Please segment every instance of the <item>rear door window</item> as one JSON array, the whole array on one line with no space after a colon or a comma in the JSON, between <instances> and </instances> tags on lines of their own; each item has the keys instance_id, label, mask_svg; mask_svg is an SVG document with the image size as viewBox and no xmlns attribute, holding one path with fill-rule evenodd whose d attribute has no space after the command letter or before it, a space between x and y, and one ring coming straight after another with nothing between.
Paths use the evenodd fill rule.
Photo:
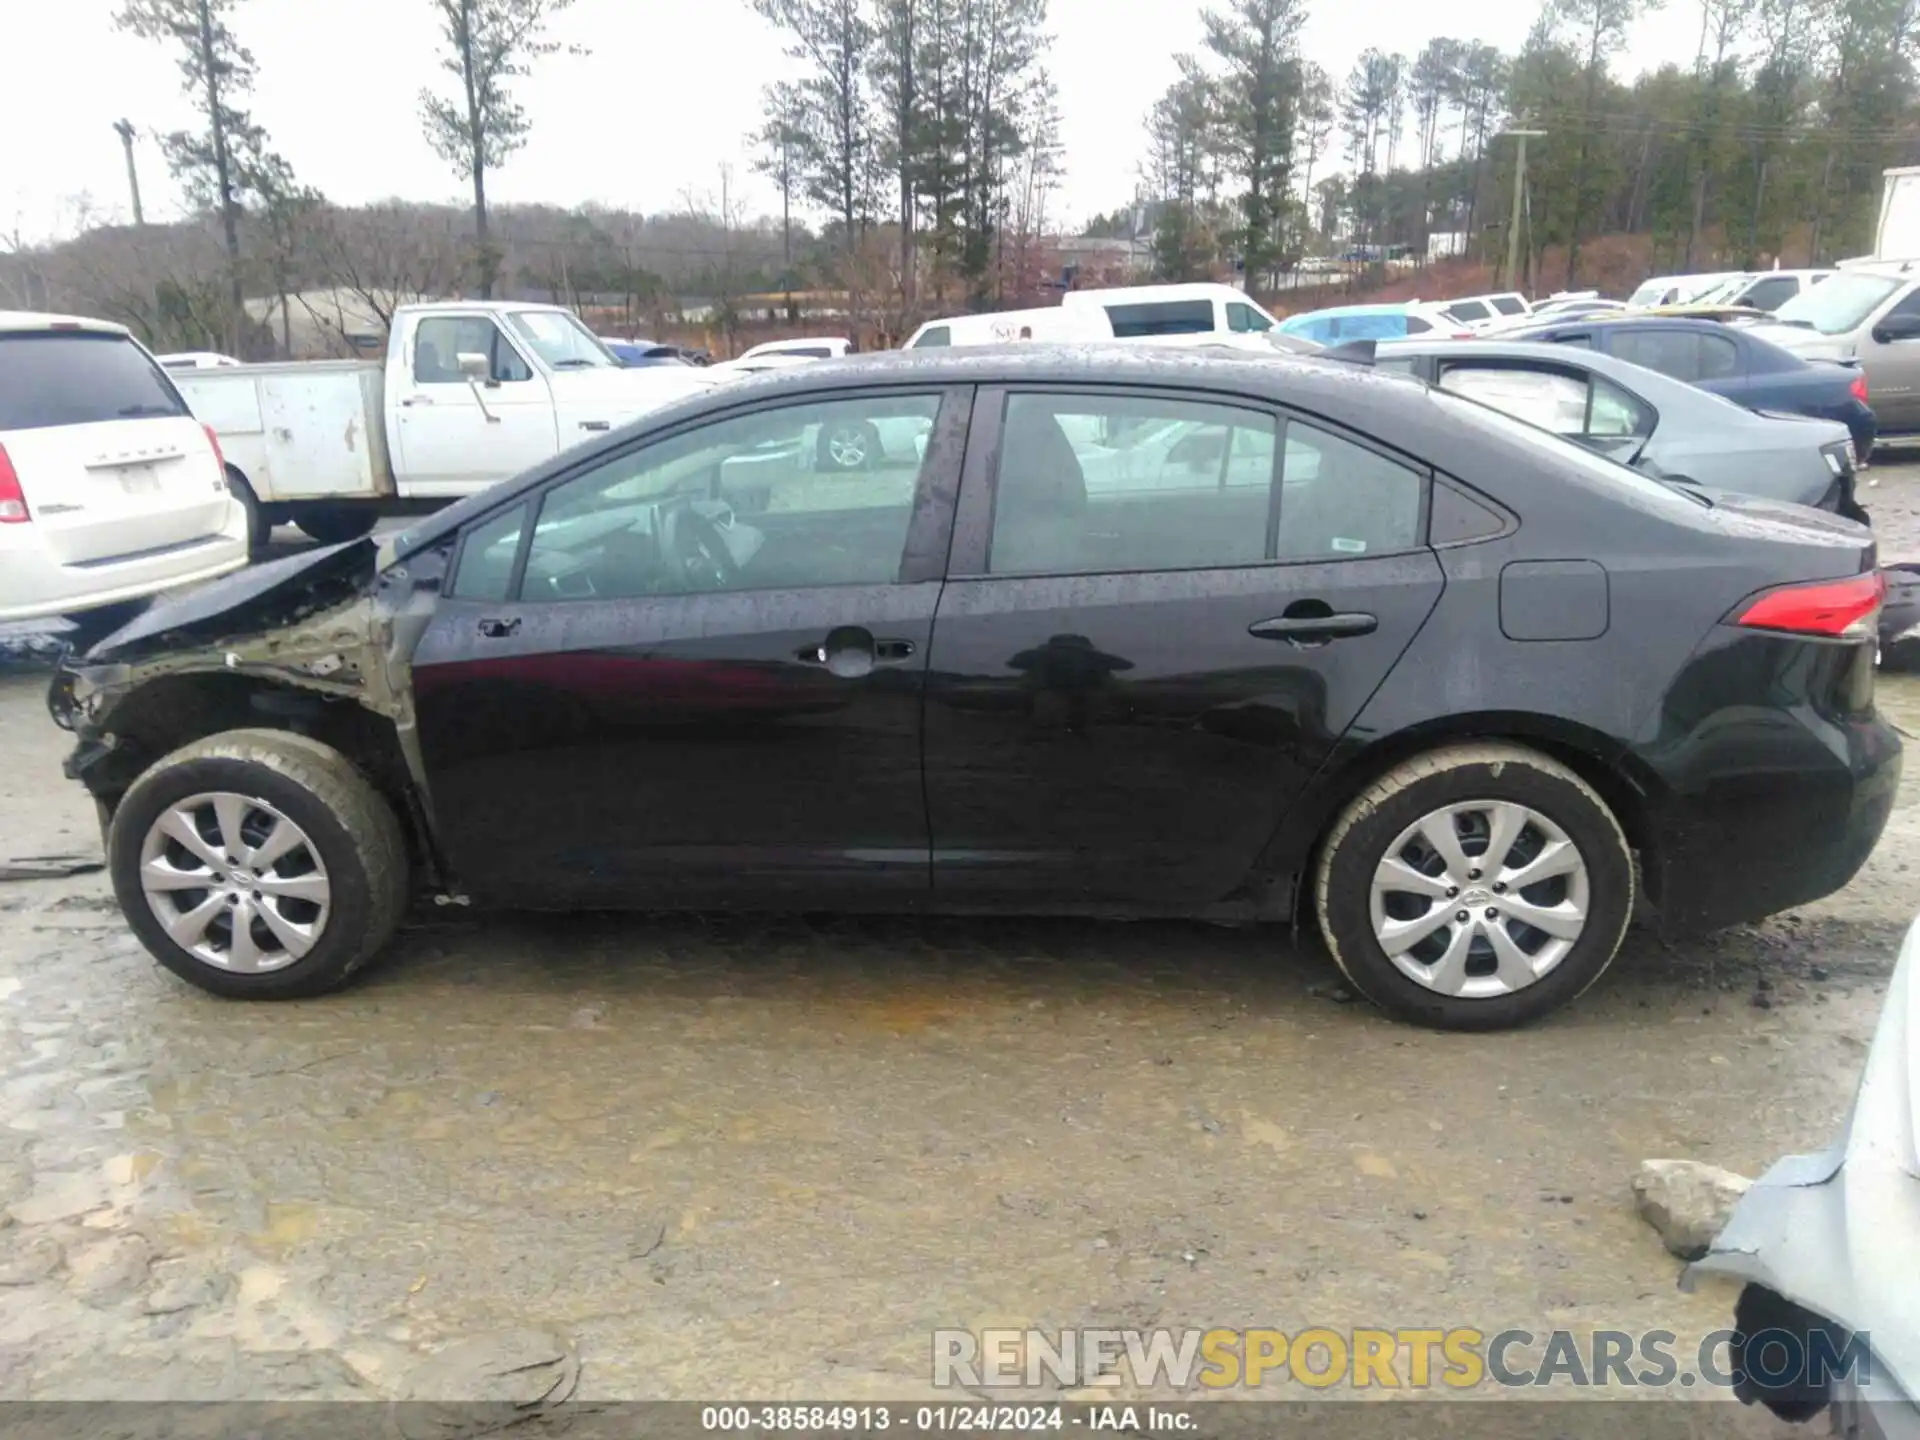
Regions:
<instances>
[{"instance_id":1,"label":"rear door window","mask_svg":"<svg viewBox=\"0 0 1920 1440\"><path fill-rule=\"evenodd\" d=\"M1344 437L1303 422L1287 422L1275 556L1282 560L1324 560L1405 551L1419 544L1424 483L1422 473Z\"/></svg>"},{"instance_id":2,"label":"rear door window","mask_svg":"<svg viewBox=\"0 0 1920 1440\"><path fill-rule=\"evenodd\" d=\"M1614 334L1611 350L1618 358L1688 382L1703 378L1700 336L1686 331L1646 329L1622 329Z\"/></svg>"},{"instance_id":3,"label":"rear door window","mask_svg":"<svg viewBox=\"0 0 1920 1440\"><path fill-rule=\"evenodd\" d=\"M1007 398L988 564L990 574L1094 574L1241 566L1266 560L1277 428L1272 414L1228 405L1155 396L1016 393Z\"/></svg>"},{"instance_id":4,"label":"rear door window","mask_svg":"<svg viewBox=\"0 0 1920 1440\"><path fill-rule=\"evenodd\" d=\"M1446 307L1446 313L1453 318L1464 323L1477 322L1489 318L1490 312L1484 303L1477 301L1460 301Z\"/></svg>"},{"instance_id":5,"label":"rear door window","mask_svg":"<svg viewBox=\"0 0 1920 1440\"><path fill-rule=\"evenodd\" d=\"M1491 303L1496 311L1505 316L1511 316L1526 313L1526 308L1523 300L1518 297L1508 296L1494 297Z\"/></svg>"},{"instance_id":6,"label":"rear door window","mask_svg":"<svg viewBox=\"0 0 1920 1440\"><path fill-rule=\"evenodd\" d=\"M132 340L119 335L69 331L0 334L0 431L45 428L127 419L183 417L191 413L165 373Z\"/></svg>"},{"instance_id":7,"label":"rear door window","mask_svg":"<svg viewBox=\"0 0 1920 1440\"><path fill-rule=\"evenodd\" d=\"M1556 434L1573 438L1614 439L1651 434L1655 420L1652 410L1636 398L1603 378L1541 368L1515 366L1457 364L1446 367L1439 381L1440 387Z\"/></svg>"},{"instance_id":8,"label":"rear door window","mask_svg":"<svg viewBox=\"0 0 1920 1440\"><path fill-rule=\"evenodd\" d=\"M1105 307L1116 339L1173 334L1210 333L1215 329L1213 301L1204 299L1194 300L1109 305Z\"/></svg>"}]
</instances>

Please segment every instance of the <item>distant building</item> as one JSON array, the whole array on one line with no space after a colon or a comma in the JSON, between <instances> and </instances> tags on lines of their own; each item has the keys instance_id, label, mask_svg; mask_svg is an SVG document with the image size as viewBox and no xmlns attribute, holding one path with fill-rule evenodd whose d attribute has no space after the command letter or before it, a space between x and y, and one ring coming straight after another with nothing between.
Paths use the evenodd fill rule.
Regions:
<instances>
[{"instance_id":1,"label":"distant building","mask_svg":"<svg viewBox=\"0 0 1920 1440\"><path fill-rule=\"evenodd\" d=\"M1059 288L1066 289L1125 284L1146 278L1152 270L1151 244L1146 238L1086 237L1051 238L1043 243L1056 263L1048 268L1054 270Z\"/></svg>"}]
</instances>

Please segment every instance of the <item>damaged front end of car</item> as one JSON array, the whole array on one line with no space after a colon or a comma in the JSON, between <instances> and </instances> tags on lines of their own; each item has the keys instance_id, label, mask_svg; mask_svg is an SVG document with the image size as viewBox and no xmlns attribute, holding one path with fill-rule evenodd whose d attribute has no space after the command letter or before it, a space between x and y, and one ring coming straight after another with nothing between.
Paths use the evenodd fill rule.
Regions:
<instances>
[{"instance_id":1,"label":"damaged front end of car","mask_svg":"<svg viewBox=\"0 0 1920 1440\"><path fill-rule=\"evenodd\" d=\"M48 704L54 721L77 737L64 771L87 787L99 807L103 830L124 793L144 770L176 749L220 731L260 728L302 733L342 751L410 820L426 875L435 876L424 780L413 716L410 658L438 587L438 555L424 553L399 566L374 539L361 539L269 562L175 598L163 599L83 652L63 655L49 687ZM409 569L414 566L436 571L423 586Z\"/></svg>"},{"instance_id":2,"label":"damaged front end of car","mask_svg":"<svg viewBox=\"0 0 1920 1440\"><path fill-rule=\"evenodd\" d=\"M1687 1269L1683 1286L1702 1272L1746 1281L1738 1303L1734 1360L1738 1394L1795 1421L1830 1411L1835 1436L1873 1440L1920 1440L1920 922L1915 922L1902 948L1852 1109L1837 1142L1823 1152L1780 1159L1742 1198L1706 1256Z\"/></svg>"}]
</instances>

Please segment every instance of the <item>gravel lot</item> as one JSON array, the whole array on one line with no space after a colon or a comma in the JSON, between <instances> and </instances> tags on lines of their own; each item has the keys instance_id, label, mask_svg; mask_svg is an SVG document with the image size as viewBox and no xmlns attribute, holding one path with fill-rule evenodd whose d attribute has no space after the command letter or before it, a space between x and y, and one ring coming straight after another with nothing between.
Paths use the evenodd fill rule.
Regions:
<instances>
[{"instance_id":1,"label":"gravel lot","mask_svg":"<svg viewBox=\"0 0 1920 1440\"><path fill-rule=\"evenodd\" d=\"M442 1346L528 1324L555 1330L580 1356L580 1397L910 1398L927 1395L931 1329L950 1325L1663 1327L1693 1336L1728 1323L1731 1290L1675 1291L1678 1265L1635 1217L1627 1183L1642 1157L1685 1155L1753 1174L1780 1152L1822 1144L1845 1109L1902 929L1920 907L1920 765L1910 765L1901 805L1876 855L1848 891L1768 923L1673 947L1638 931L1603 985L1553 1022L1515 1035L1441 1036L1397 1027L1343 996L1323 955L1276 932L1170 924L485 919L421 912L385 964L349 993L291 1007L225 1004L173 982L138 950L98 873L0 884L0 1399L390 1397ZM42 670L0 666L0 859L98 852L90 802L58 773L68 741L44 716ZM1866 495L1891 558L1920 558L1920 468L1879 467ZM1883 676L1882 702L1909 735L1920 735L1920 677ZM1765 1415L1726 1404L1707 1429L1775 1434Z\"/></svg>"}]
</instances>

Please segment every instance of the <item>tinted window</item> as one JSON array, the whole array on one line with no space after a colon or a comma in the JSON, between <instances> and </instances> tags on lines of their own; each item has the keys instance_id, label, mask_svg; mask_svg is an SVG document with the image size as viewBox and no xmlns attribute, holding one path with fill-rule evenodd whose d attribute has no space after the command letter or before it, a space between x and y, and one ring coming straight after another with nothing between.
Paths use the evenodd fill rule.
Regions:
<instances>
[{"instance_id":1,"label":"tinted window","mask_svg":"<svg viewBox=\"0 0 1920 1440\"><path fill-rule=\"evenodd\" d=\"M1761 309L1774 310L1798 293L1799 285L1795 277L1769 277L1754 284L1746 290L1742 298L1742 304Z\"/></svg>"},{"instance_id":2,"label":"tinted window","mask_svg":"<svg viewBox=\"0 0 1920 1440\"><path fill-rule=\"evenodd\" d=\"M1490 312L1486 305L1478 301L1463 301L1449 305L1446 309L1447 314L1461 322L1476 322L1489 318Z\"/></svg>"},{"instance_id":3,"label":"tinted window","mask_svg":"<svg viewBox=\"0 0 1920 1440\"><path fill-rule=\"evenodd\" d=\"M1227 406L1148 397L1027 394L1009 396L1004 427L988 570L996 574L1058 574L1169 570L1252 564L1265 560L1276 430L1272 416Z\"/></svg>"},{"instance_id":4,"label":"tinted window","mask_svg":"<svg viewBox=\"0 0 1920 1440\"><path fill-rule=\"evenodd\" d=\"M0 431L82 424L119 419L186 416L189 411L167 377L132 341L122 336L67 332L0 335Z\"/></svg>"},{"instance_id":5,"label":"tinted window","mask_svg":"<svg viewBox=\"0 0 1920 1440\"><path fill-rule=\"evenodd\" d=\"M1230 302L1225 306L1230 330L1237 333L1263 332L1272 328L1271 322L1262 314L1250 305L1238 302Z\"/></svg>"},{"instance_id":6,"label":"tinted window","mask_svg":"<svg viewBox=\"0 0 1920 1440\"><path fill-rule=\"evenodd\" d=\"M1405 320L1405 328L1404 333L1408 336L1429 333L1435 328L1427 321L1417 316L1407 316Z\"/></svg>"},{"instance_id":7,"label":"tinted window","mask_svg":"<svg viewBox=\"0 0 1920 1440\"><path fill-rule=\"evenodd\" d=\"M1113 305L1105 306L1115 338L1135 338L1144 336L1211 332L1215 327L1212 301L1200 300Z\"/></svg>"},{"instance_id":8,"label":"tinted window","mask_svg":"<svg viewBox=\"0 0 1920 1440\"><path fill-rule=\"evenodd\" d=\"M434 317L422 320L417 328L414 353L414 378L417 383L463 383L457 356L463 353L480 353L489 357L489 379L505 384L532 380L532 370L490 318L482 316Z\"/></svg>"},{"instance_id":9,"label":"tinted window","mask_svg":"<svg viewBox=\"0 0 1920 1440\"><path fill-rule=\"evenodd\" d=\"M949 326L941 325L928 328L922 332L915 342L914 348L942 347L951 346L951 334Z\"/></svg>"},{"instance_id":10,"label":"tinted window","mask_svg":"<svg viewBox=\"0 0 1920 1440\"><path fill-rule=\"evenodd\" d=\"M1701 352L1698 334L1683 331L1630 329L1617 331L1613 337L1611 351L1619 358L1679 379L1690 381L1701 378Z\"/></svg>"},{"instance_id":11,"label":"tinted window","mask_svg":"<svg viewBox=\"0 0 1920 1440\"><path fill-rule=\"evenodd\" d=\"M1419 473L1345 438L1293 420L1286 429L1278 534L1278 559L1303 560L1393 552L1414 547L1419 539L1422 481Z\"/></svg>"},{"instance_id":12,"label":"tinted window","mask_svg":"<svg viewBox=\"0 0 1920 1440\"><path fill-rule=\"evenodd\" d=\"M1508 296L1494 297L1491 303L1500 314L1510 316L1526 313L1526 307L1524 301L1517 297Z\"/></svg>"},{"instance_id":13,"label":"tinted window","mask_svg":"<svg viewBox=\"0 0 1920 1440\"><path fill-rule=\"evenodd\" d=\"M1704 335L1697 337L1699 345L1699 378L1707 380L1726 378L1737 375L1740 368L1738 348L1732 340L1722 336Z\"/></svg>"},{"instance_id":14,"label":"tinted window","mask_svg":"<svg viewBox=\"0 0 1920 1440\"><path fill-rule=\"evenodd\" d=\"M1593 344L1591 335L1584 333L1558 335L1550 337L1552 343L1560 344L1578 348L1593 349Z\"/></svg>"},{"instance_id":15,"label":"tinted window","mask_svg":"<svg viewBox=\"0 0 1920 1440\"><path fill-rule=\"evenodd\" d=\"M938 409L939 397L895 395L780 407L718 421L613 459L546 492L529 550L521 593L524 600L620 598L891 582L899 572L926 441Z\"/></svg>"},{"instance_id":16,"label":"tinted window","mask_svg":"<svg viewBox=\"0 0 1920 1440\"><path fill-rule=\"evenodd\" d=\"M527 507L523 504L468 531L463 541L451 592L460 599L503 601L509 597L512 571L521 541Z\"/></svg>"},{"instance_id":17,"label":"tinted window","mask_svg":"<svg viewBox=\"0 0 1920 1440\"><path fill-rule=\"evenodd\" d=\"M1883 318L1902 317L1920 315L1920 288L1910 292L1902 299L1888 310Z\"/></svg>"}]
</instances>

